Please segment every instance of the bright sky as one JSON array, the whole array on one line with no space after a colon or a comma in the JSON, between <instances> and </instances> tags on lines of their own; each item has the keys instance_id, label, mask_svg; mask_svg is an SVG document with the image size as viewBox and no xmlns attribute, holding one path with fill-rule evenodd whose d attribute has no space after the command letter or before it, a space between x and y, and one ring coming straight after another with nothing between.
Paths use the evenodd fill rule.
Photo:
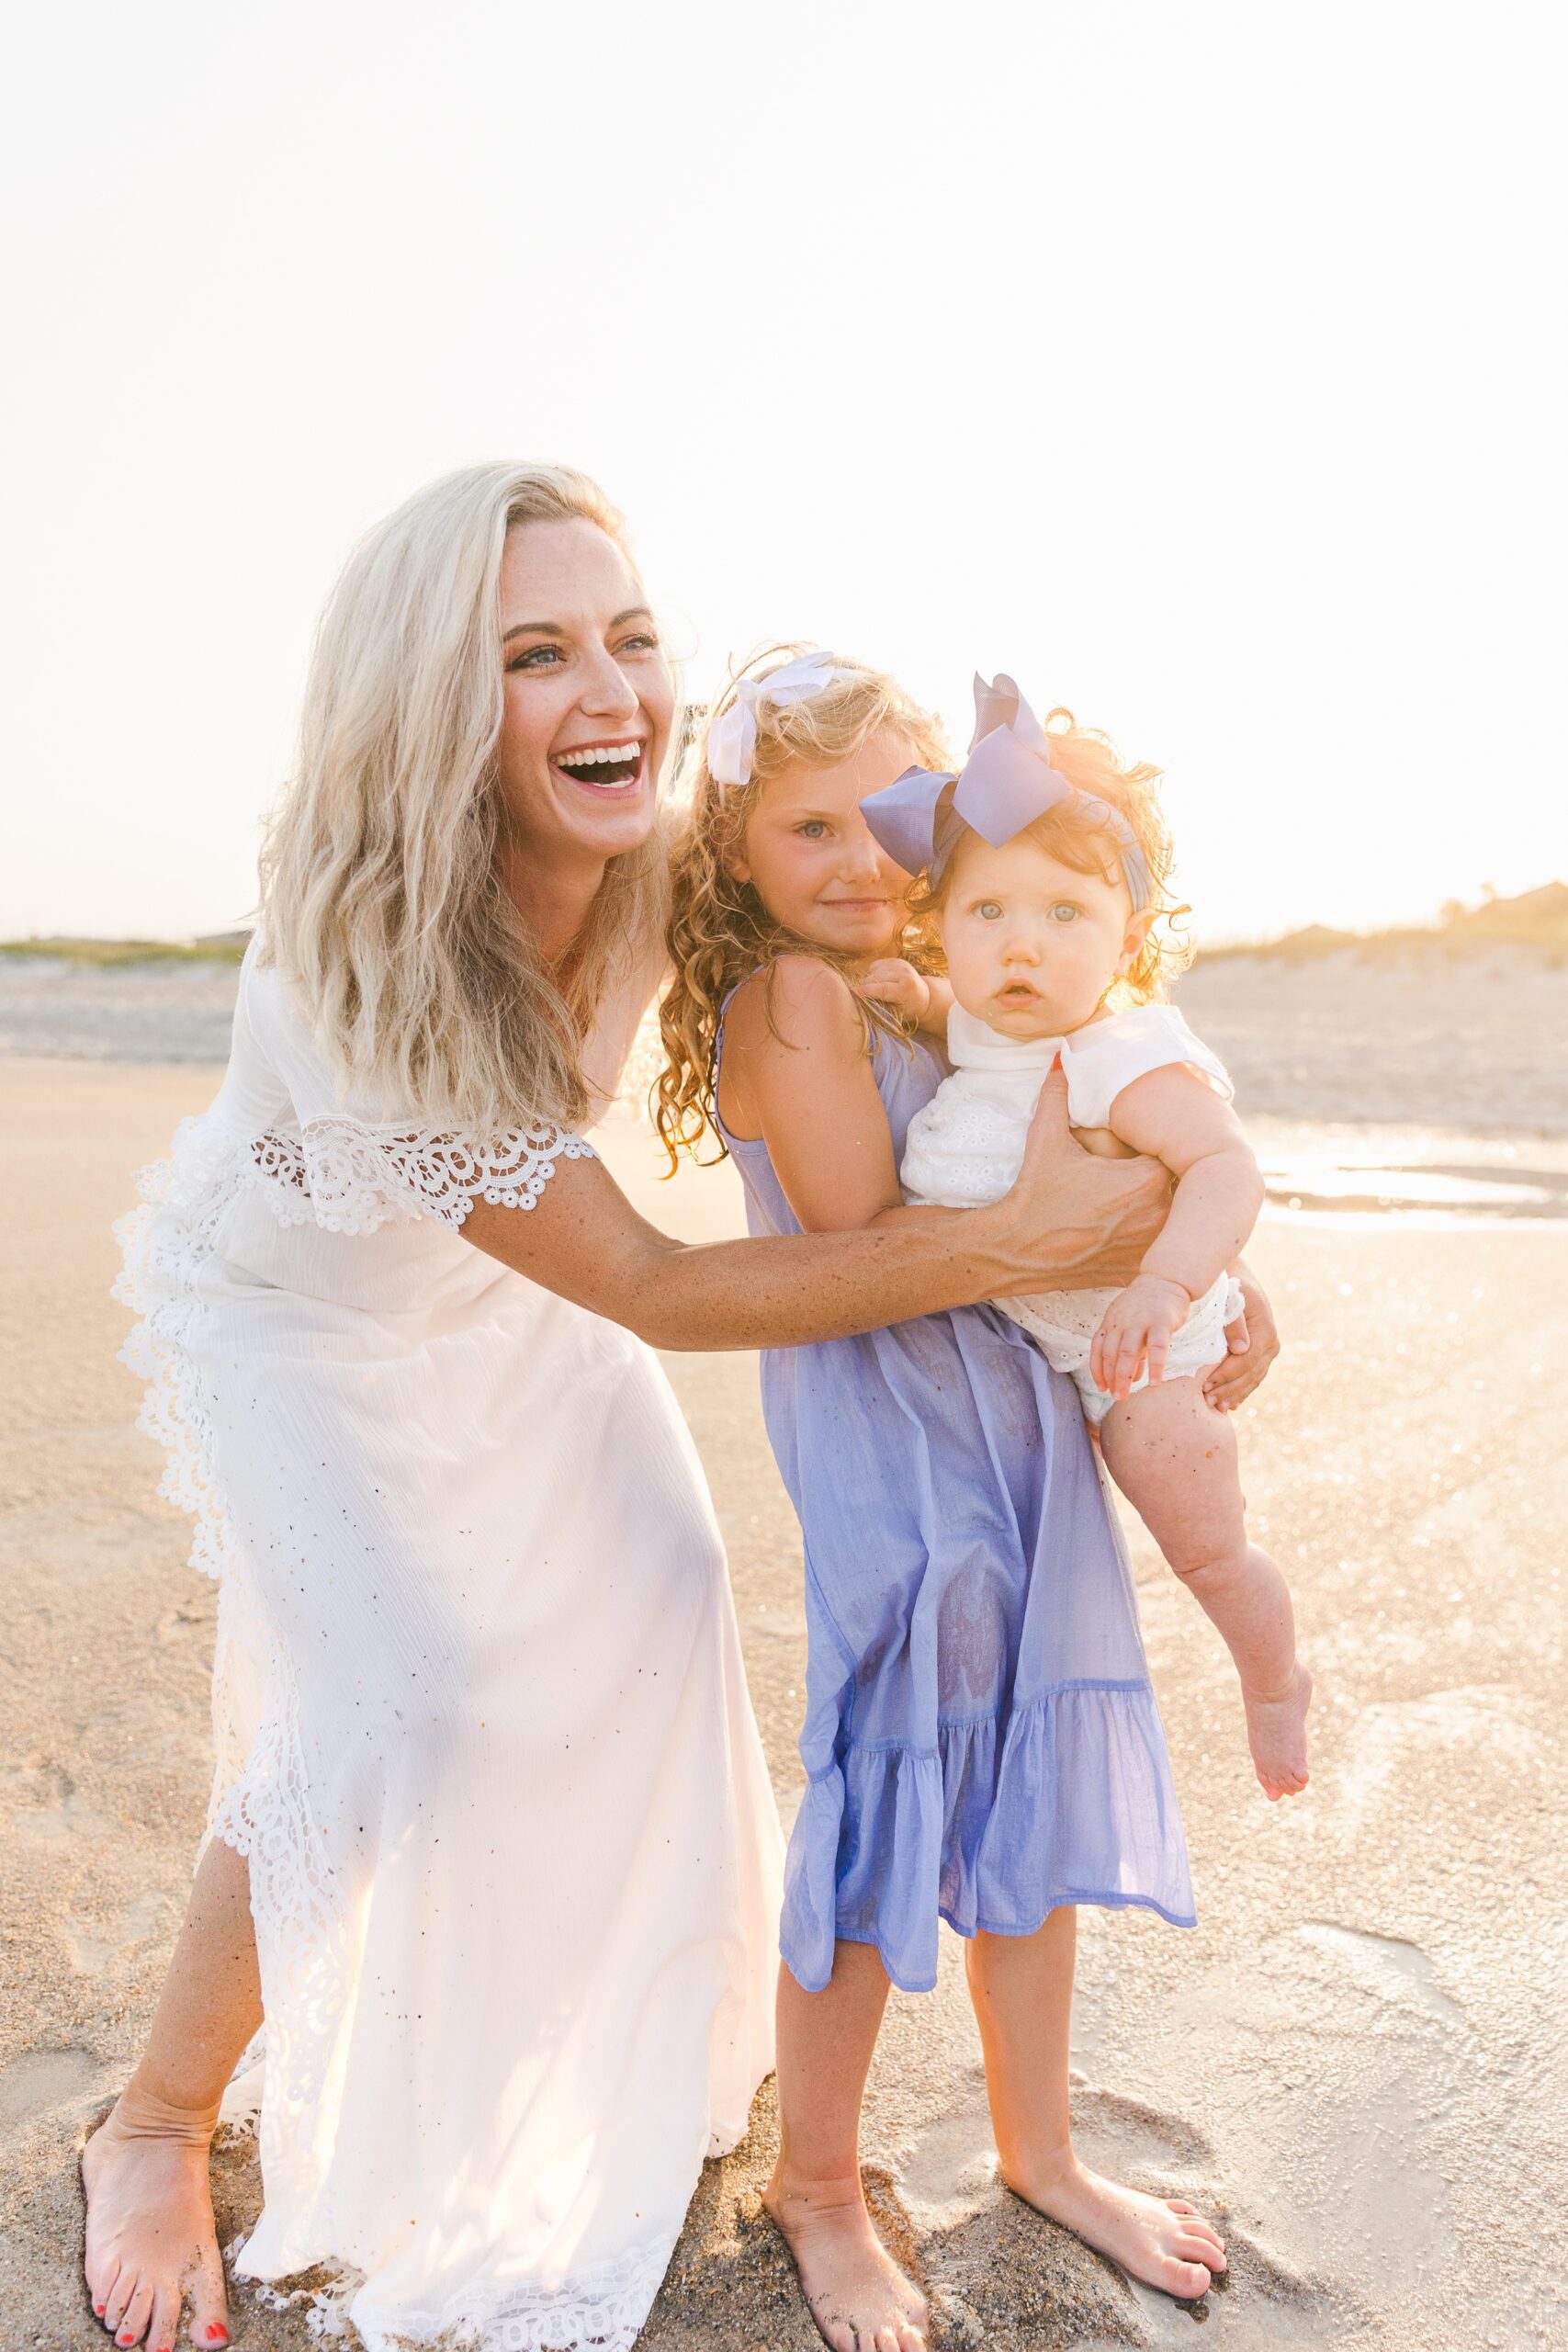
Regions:
<instances>
[{"instance_id":1,"label":"bright sky","mask_svg":"<svg viewBox=\"0 0 1568 2352\"><path fill-rule=\"evenodd\" d=\"M629 514L649 588L673 619L695 692L757 639L796 634L891 664L966 738L971 670L1000 668L1166 767L1183 886L1209 938L1429 915L1446 897L1568 876L1562 675L1563 533L1562 11L1548 1L1329 0L1294 9L1240 0L1025 0L1025 5L725 5L274 0L265 8L53 0L13 21L0 137L13 253L5 265L5 849L0 931L180 934L231 927L251 905L258 817L284 773L310 628L348 544L416 484L457 464L496 456L567 458L596 473Z\"/></svg>"}]
</instances>

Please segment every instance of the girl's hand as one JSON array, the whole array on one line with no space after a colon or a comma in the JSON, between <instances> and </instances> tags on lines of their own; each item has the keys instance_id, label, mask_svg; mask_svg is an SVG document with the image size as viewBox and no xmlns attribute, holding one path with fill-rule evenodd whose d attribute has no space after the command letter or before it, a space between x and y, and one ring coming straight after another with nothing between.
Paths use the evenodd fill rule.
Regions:
<instances>
[{"instance_id":1,"label":"girl's hand","mask_svg":"<svg viewBox=\"0 0 1568 2352\"><path fill-rule=\"evenodd\" d=\"M1090 1371L1097 1385L1120 1401L1126 1398L1145 1368L1150 1385L1164 1380L1171 1340L1185 1321L1192 1302L1180 1283L1160 1277L1142 1274L1111 1301L1091 1342Z\"/></svg>"},{"instance_id":2,"label":"girl's hand","mask_svg":"<svg viewBox=\"0 0 1568 2352\"><path fill-rule=\"evenodd\" d=\"M861 992L875 1001L891 1005L920 1026L930 1018L933 995L929 980L903 957L882 957L870 962L859 979Z\"/></svg>"},{"instance_id":3,"label":"girl's hand","mask_svg":"<svg viewBox=\"0 0 1568 2352\"><path fill-rule=\"evenodd\" d=\"M1245 1265L1236 1269L1243 1294L1244 1313L1225 1329L1230 1353L1205 1376L1204 1392L1209 1403L1221 1411L1233 1411L1260 1385L1280 1351L1280 1342L1271 1308L1267 1296Z\"/></svg>"}]
</instances>

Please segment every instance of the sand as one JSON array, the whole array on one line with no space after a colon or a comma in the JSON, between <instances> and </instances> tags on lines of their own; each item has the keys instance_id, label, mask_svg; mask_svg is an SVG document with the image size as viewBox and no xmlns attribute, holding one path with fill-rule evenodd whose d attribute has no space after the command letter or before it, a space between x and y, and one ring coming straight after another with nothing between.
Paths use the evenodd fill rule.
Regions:
<instances>
[{"instance_id":1,"label":"sand","mask_svg":"<svg viewBox=\"0 0 1568 2352\"><path fill-rule=\"evenodd\" d=\"M1276 1299L1288 1351L1243 1425L1253 1521L1290 1567L1317 1688L1314 1789L1292 1807L1269 1808L1250 1777L1231 1672L1216 1637L1138 1535L1139 1595L1193 1854L1201 1924L1187 1934L1138 1916L1084 1914L1076 2041L1077 2126L1087 2152L1222 2216L1235 2257L1231 2284L1190 2312L1140 2290L996 2188L976 2047L951 1937L935 1996L895 1999L872 2084L865 2152L887 2227L938 2295L946 2346L1043 2352L1104 2344L1185 2346L1202 2317L1206 2344L1419 2347L1426 2352L1568 2344L1568 2110L1563 1542L1568 1481L1559 1402L1568 1370L1568 1228L1544 1220L1277 1216L1265 1220L1252 1252ZM186 1524L155 1498L157 1453L131 1427L137 1391L113 1357L127 1318L107 1295L115 1263L108 1222L130 1200L128 1172L211 1095L211 1069L35 1060L0 1063L0 1158L9 1334L0 1398L5 1615L0 1841L6 1900L0 2061L0 2346L102 2345L78 2282L77 2137L133 2061L182 1908L206 1797L212 1589L186 1567ZM803 1644L796 1531L767 1453L750 1367L734 1357L667 1360L712 1479L728 1544L751 1684L782 1804L794 1804ZM817 2340L756 2195L772 2146L767 2088L743 2148L706 2172L645 2342L659 2352L807 2352ZM728 1173L656 1191L645 1141L619 1129L607 1145L616 1170L670 1226L695 1232L733 1227L736 1197ZM276 2307L247 2289L235 2299L236 2343L282 2349L308 2343L303 2305ZM258 2199L252 2144L237 2136L217 2163L222 2228L243 2228Z\"/></svg>"}]
</instances>

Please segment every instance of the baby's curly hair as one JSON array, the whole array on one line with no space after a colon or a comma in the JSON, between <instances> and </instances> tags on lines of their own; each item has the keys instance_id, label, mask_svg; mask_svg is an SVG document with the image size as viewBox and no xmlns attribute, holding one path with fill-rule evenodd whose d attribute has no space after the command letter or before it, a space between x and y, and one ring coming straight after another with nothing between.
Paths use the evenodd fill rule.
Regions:
<instances>
[{"instance_id":1,"label":"baby's curly hair","mask_svg":"<svg viewBox=\"0 0 1568 2352\"><path fill-rule=\"evenodd\" d=\"M716 1113L716 1050L722 1008L735 987L782 955L809 955L829 964L856 987L846 959L774 922L750 883L736 879L726 862L740 849L749 815L768 781L792 760L824 767L849 758L883 729L908 744L909 763L943 768L949 756L938 725L889 674L834 655L835 674L818 694L778 707L763 699L756 707L757 732L750 781L743 786L717 784L706 764L706 729L730 702L741 679L760 679L812 650L800 643L774 643L736 670L692 741L682 764L680 790L690 797L688 810L671 858L672 910L666 937L674 975L659 1014L666 1064L653 1089L653 1116L674 1173L682 1149L694 1157L706 1132L727 1156ZM924 971L942 968L932 923L912 911L893 950ZM905 1037L908 1027L889 1006L858 997L869 1030Z\"/></svg>"},{"instance_id":2,"label":"baby's curly hair","mask_svg":"<svg viewBox=\"0 0 1568 2352\"><path fill-rule=\"evenodd\" d=\"M1103 732L1079 727L1071 710L1056 707L1043 722L1051 740L1051 763L1078 792L1107 803L1124 818L1143 851L1156 895L1156 915L1137 957L1111 991L1111 1001L1142 1003L1162 1000L1174 978L1191 962L1193 948L1179 931L1190 908L1176 899L1168 888L1174 857L1172 840L1157 797L1162 771L1146 762L1123 765L1114 744ZM1074 869L1115 881L1120 867L1115 838L1078 805L1066 799L1023 830L1049 854ZM936 891L917 888L910 899L911 912L929 919L941 910L955 865L952 859Z\"/></svg>"}]
</instances>

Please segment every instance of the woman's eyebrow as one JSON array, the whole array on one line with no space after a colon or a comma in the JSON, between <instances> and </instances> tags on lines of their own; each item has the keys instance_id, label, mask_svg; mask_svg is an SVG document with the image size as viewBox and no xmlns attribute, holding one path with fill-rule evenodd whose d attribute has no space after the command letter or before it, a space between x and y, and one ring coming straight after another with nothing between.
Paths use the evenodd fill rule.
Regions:
<instances>
[{"instance_id":1,"label":"woman's eyebrow","mask_svg":"<svg viewBox=\"0 0 1568 2352\"><path fill-rule=\"evenodd\" d=\"M562 639L568 632L558 624L548 621L514 622L503 633L503 643L520 634L532 634ZM643 605L624 610L614 616L608 625L613 630L636 618L653 618L651 609Z\"/></svg>"}]
</instances>

